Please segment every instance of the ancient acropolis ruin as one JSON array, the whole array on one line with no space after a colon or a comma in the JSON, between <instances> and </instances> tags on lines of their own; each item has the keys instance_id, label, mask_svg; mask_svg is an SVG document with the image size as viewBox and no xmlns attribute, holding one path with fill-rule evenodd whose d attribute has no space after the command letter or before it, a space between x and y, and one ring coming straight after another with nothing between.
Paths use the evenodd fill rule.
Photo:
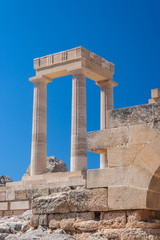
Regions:
<instances>
[{"instance_id":1,"label":"ancient acropolis ruin","mask_svg":"<svg viewBox=\"0 0 160 240\"><path fill-rule=\"evenodd\" d=\"M113 98L113 88L118 85L113 79L114 71L114 65L103 58L98 56L82 47L78 47L73 49L57 53L34 59L34 68L37 74L29 79L34 85L33 114L32 137L31 164L31 176L24 176L20 182L8 183L0 189L0 215L5 215L20 214L28 209L32 209L33 214L32 221L32 226L36 227L40 225L50 226L51 229L61 228L73 232L94 232L106 229L114 232L116 228L123 233L124 229L132 229L133 232L140 228L144 234L156 235L160 237L160 232L159 228L160 224L160 89L152 89L152 96L148 104L118 109L114 109ZM72 127L71 140L70 172L46 173L46 152L47 144L46 139L47 134L46 129L47 121L46 117L47 101L47 84L52 82L53 78L58 78L67 75L72 75L72 116L71 123ZM86 77L91 79L100 87L101 95L101 103L100 130L86 133ZM100 154L100 169L87 170L87 151ZM127 238L125 239L150 239L149 238Z\"/></svg>"},{"instance_id":2,"label":"ancient acropolis ruin","mask_svg":"<svg viewBox=\"0 0 160 240\"><path fill-rule=\"evenodd\" d=\"M46 115L47 103L46 99L47 93L47 83L52 82L52 79L68 75L72 75L72 122L71 145L71 157L70 162L71 168L71 172L76 171L81 171L85 173L87 170L87 147L86 116L86 76L96 82L96 84L100 86L101 90L101 129L106 129L106 111L113 108L113 87L117 85L113 80L114 68L113 64L81 47L39 58L34 60L34 68L36 71L36 76L29 79L34 83L33 121L32 142L31 173L31 176L42 174L46 171L45 161L46 153ZM107 167L107 157L106 150L101 155L101 161L100 165L102 169Z\"/></svg>"}]
</instances>

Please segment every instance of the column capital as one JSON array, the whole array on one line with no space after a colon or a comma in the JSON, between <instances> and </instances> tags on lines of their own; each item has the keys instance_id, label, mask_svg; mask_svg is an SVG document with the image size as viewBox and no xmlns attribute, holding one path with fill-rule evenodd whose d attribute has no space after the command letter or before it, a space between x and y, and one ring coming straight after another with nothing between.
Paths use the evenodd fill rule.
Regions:
<instances>
[{"instance_id":1,"label":"column capital","mask_svg":"<svg viewBox=\"0 0 160 240\"><path fill-rule=\"evenodd\" d=\"M86 78L86 74L84 70L82 69L76 69L78 70L73 70L72 73L72 75L79 74L81 74L85 76Z\"/></svg>"},{"instance_id":2,"label":"column capital","mask_svg":"<svg viewBox=\"0 0 160 240\"><path fill-rule=\"evenodd\" d=\"M97 85L101 87L105 85L108 85L113 87L118 86L118 83L114 81L111 79L107 79L102 81L97 81L96 84Z\"/></svg>"},{"instance_id":3,"label":"column capital","mask_svg":"<svg viewBox=\"0 0 160 240\"><path fill-rule=\"evenodd\" d=\"M34 83L39 82L43 82L47 84L47 83L52 82L52 79L49 78L42 75L43 76L36 76L29 78L29 82L30 81Z\"/></svg>"}]
</instances>

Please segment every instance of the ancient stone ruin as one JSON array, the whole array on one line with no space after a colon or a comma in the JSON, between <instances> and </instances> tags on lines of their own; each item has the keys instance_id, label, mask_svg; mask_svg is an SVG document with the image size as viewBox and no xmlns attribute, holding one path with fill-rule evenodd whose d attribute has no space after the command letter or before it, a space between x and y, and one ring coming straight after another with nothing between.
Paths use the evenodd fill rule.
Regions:
<instances>
[{"instance_id":1,"label":"ancient stone ruin","mask_svg":"<svg viewBox=\"0 0 160 240\"><path fill-rule=\"evenodd\" d=\"M39 226L46 226L53 230L61 228L74 237L73 239L140 239L160 240L160 89L152 89L152 97L148 104L113 110L113 87L118 85L113 81L114 65L82 47L78 47L73 49L39 58L34 59L34 68L37 74L29 80L34 83L33 118L31 162L30 175L25 175L20 182L8 182L5 187L0 188L0 216L19 215L32 208L31 226L35 228ZM73 78L72 87L72 122L71 145L70 172L62 172L46 173L46 120L47 98L47 83L51 83L52 79L71 74ZM90 78L101 88L101 130L86 133L86 77ZM100 154L100 169L87 170L87 151Z\"/></svg>"}]
</instances>

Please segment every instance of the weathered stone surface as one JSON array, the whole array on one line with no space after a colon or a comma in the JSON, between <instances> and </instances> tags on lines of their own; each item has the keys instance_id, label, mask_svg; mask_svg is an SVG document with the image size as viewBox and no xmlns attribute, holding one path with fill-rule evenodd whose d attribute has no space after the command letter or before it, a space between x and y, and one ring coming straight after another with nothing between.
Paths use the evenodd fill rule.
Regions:
<instances>
[{"instance_id":1,"label":"weathered stone surface","mask_svg":"<svg viewBox=\"0 0 160 240\"><path fill-rule=\"evenodd\" d=\"M15 190L7 190L6 193L6 200L10 201L11 200L15 200Z\"/></svg>"},{"instance_id":2,"label":"weathered stone surface","mask_svg":"<svg viewBox=\"0 0 160 240\"><path fill-rule=\"evenodd\" d=\"M50 186L49 193L51 194L61 192L66 192L71 190L71 187L67 186L69 187L57 187L51 188Z\"/></svg>"},{"instance_id":3,"label":"weathered stone surface","mask_svg":"<svg viewBox=\"0 0 160 240\"><path fill-rule=\"evenodd\" d=\"M78 212L80 213L73 212L75 213L68 212L70 213L53 214L49 214L48 217L48 222L53 219L59 221L61 221L63 219L67 219L74 218L74 219L79 221L82 220L80 221L94 220L95 218L95 213L93 212Z\"/></svg>"},{"instance_id":4,"label":"weathered stone surface","mask_svg":"<svg viewBox=\"0 0 160 240\"><path fill-rule=\"evenodd\" d=\"M67 166L64 161L60 160L53 156L49 157L47 157L46 160L46 173L59 172L67 172L68 170ZM30 175L30 166L29 166L26 172L26 175Z\"/></svg>"},{"instance_id":5,"label":"weathered stone surface","mask_svg":"<svg viewBox=\"0 0 160 240\"><path fill-rule=\"evenodd\" d=\"M9 235L6 233L0 233L0 239L2 240L7 239L5 238Z\"/></svg>"},{"instance_id":6,"label":"weathered stone surface","mask_svg":"<svg viewBox=\"0 0 160 240\"><path fill-rule=\"evenodd\" d=\"M51 219L49 222L49 228L52 229L56 229L60 228L60 221L54 220L56 219Z\"/></svg>"},{"instance_id":7,"label":"weathered stone surface","mask_svg":"<svg viewBox=\"0 0 160 240\"><path fill-rule=\"evenodd\" d=\"M103 130L91 132L88 133L88 151L94 152L97 153L104 153L104 150L115 147L120 146L122 146L128 143L129 139L129 130L127 126L123 126L120 128L115 128Z\"/></svg>"},{"instance_id":8,"label":"weathered stone surface","mask_svg":"<svg viewBox=\"0 0 160 240\"><path fill-rule=\"evenodd\" d=\"M0 176L0 187L1 187L5 186L7 182L12 182L12 180L9 176L5 176L4 175Z\"/></svg>"},{"instance_id":9,"label":"weathered stone surface","mask_svg":"<svg viewBox=\"0 0 160 240\"><path fill-rule=\"evenodd\" d=\"M4 211L2 210L8 210L8 202L0 202L0 210Z\"/></svg>"},{"instance_id":10,"label":"weathered stone surface","mask_svg":"<svg viewBox=\"0 0 160 240\"><path fill-rule=\"evenodd\" d=\"M104 211L108 210L108 200L107 202L108 197L107 193L107 189L103 188L98 188L100 189L87 190L87 189L71 191L69 195L69 204L71 212L77 212L94 211Z\"/></svg>"},{"instance_id":11,"label":"weathered stone surface","mask_svg":"<svg viewBox=\"0 0 160 240\"><path fill-rule=\"evenodd\" d=\"M152 104L140 105L136 106L119 109L111 110L107 111L107 117L106 115L107 122L106 124L107 128L116 128L120 126L136 125L149 123L153 123L160 120L159 117L160 107L160 103L156 103Z\"/></svg>"},{"instance_id":12,"label":"weathered stone surface","mask_svg":"<svg viewBox=\"0 0 160 240\"><path fill-rule=\"evenodd\" d=\"M87 188L92 188L109 187L122 186L126 185L128 174L130 170L131 169L127 166L121 166L119 167L115 167L111 168L101 169L89 170L87 173Z\"/></svg>"},{"instance_id":13,"label":"weathered stone surface","mask_svg":"<svg viewBox=\"0 0 160 240\"><path fill-rule=\"evenodd\" d=\"M42 196L48 196L49 194L49 188L44 188L40 189L31 189L19 190L15 190L15 199L17 200L21 200L32 199Z\"/></svg>"},{"instance_id":14,"label":"weathered stone surface","mask_svg":"<svg viewBox=\"0 0 160 240\"><path fill-rule=\"evenodd\" d=\"M1 191L3 192L0 192L0 202L3 201L7 200L6 199L6 195L5 191Z\"/></svg>"},{"instance_id":15,"label":"weathered stone surface","mask_svg":"<svg viewBox=\"0 0 160 240\"><path fill-rule=\"evenodd\" d=\"M107 150L108 160L108 167L113 168L111 167L127 166L132 165L134 161L138 154L142 149L145 146L142 144L138 144L134 145L126 146L126 145L114 147Z\"/></svg>"},{"instance_id":16,"label":"weathered stone surface","mask_svg":"<svg viewBox=\"0 0 160 240\"><path fill-rule=\"evenodd\" d=\"M108 190L108 205L110 210L114 210L129 209L144 209L146 208L146 204L145 200L146 200L147 191L145 190L140 189L136 188L130 188L126 186L122 186L124 187L109 187Z\"/></svg>"},{"instance_id":17,"label":"weathered stone surface","mask_svg":"<svg viewBox=\"0 0 160 240\"><path fill-rule=\"evenodd\" d=\"M39 215L37 215L33 214L31 220L31 226L36 227L40 226L39 225L43 226L47 226L48 224L48 219L47 214Z\"/></svg>"},{"instance_id":18,"label":"weathered stone surface","mask_svg":"<svg viewBox=\"0 0 160 240\"><path fill-rule=\"evenodd\" d=\"M106 116L107 121L105 130L97 131L88 133L88 146L89 150L98 153L103 153L103 151L107 151L108 166L103 172L99 170L88 170L87 188L108 187L109 189L108 196L109 206L113 209L121 210L122 209L139 209L142 207L146 209L160 210L160 205L159 201L160 193L159 180L160 174L156 175L160 165L160 103L153 103L155 104L143 105L121 109L107 111Z\"/></svg>"},{"instance_id":19,"label":"weathered stone surface","mask_svg":"<svg viewBox=\"0 0 160 240\"><path fill-rule=\"evenodd\" d=\"M68 194L66 193L56 193L58 194L53 194L47 197L41 197L33 200L32 209L33 213L36 214L41 214L48 213L46 214L55 213L63 213L70 212L70 209L67 202Z\"/></svg>"},{"instance_id":20,"label":"weathered stone surface","mask_svg":"<svg viewBox=\"0 0 160 240\"><path fill-rule=\"evenodd\" d=\"M69 218L71 219L62 219L60 222L60 227L64 230L70 231L74 231L75 229L75 225L74 227L75 221L75 219L73 218Z\"/></svg>"},{"instance_id":21,"label":"weathered stone surface","mask_svg":"<svg viewBox=\"0 0 160 240\"><path fill-rule=\"evenodd\" d=\"M0 239L15 240L29 240L39 239L41 240L45 239L50 240L50 239L61 240L82 239L80 240L103 240L107 239L124 240L131 240L135 239L142 240L160 240L160 212L155 211L143 210L132 210L128 211L119 211L101 212L101 220L91 220L75 219L75 215L82 213L73 213L67 214L68 218L60 220L50 219L50 229L44 225L47 219L45 214L38 216L38 224L43 224L43 226L36 225L37 229L33 229L30 225L28 220L31 212L26 211L21 217L13 216L0 218ZM68 234L63 230L64 228L70 234ZM62 230L59 228L61 226Z\"/></svg>"},{"instance_id":22,"label":"weathered stone surface","mask_svg":"<svg viewBox=\"0 0 160 240\"><path fill-rule=\"evenodd\" d=\"M47 197L41 197L33 200L33 206L32 204L33 213L36 214L41 214L48 213L46 214L57 213L80 212L93 211L105 211L108 209L107 196L107 189L100 188L102 189L98 189L88 190L87 189L75 190L61 193L53 194Z\"/></svg>"},{"instance_id":23,"label":"weathered stone surface","mask_svg":"<svg viewBox=\"0 0 160 240\"><path fill-rule=\"evenodd\" d=\"M98 230L99 224L99 222L98 221L90 220L91 221L77 222L74 224L75 229L82 231L85 231L90 232Z\"/></svg>"},{"instance_id":24,"label":"weathered stone surface","mask_svg":"<svg viewBox=\"0 0 160 240\"><path fill-rule=\"evenodd\" d=\"M109 182L109 169L107 168L105 169L100 169L88 170L87 173L87 188L96 188L105 187L107 186L108 188Z\"/></svg>"},{"instance_id":25,"label":"weathered stone surface","mask_svg":"<svg viewBox=\"0 0 160 240\"><path fill-rule=\"evenodd\" d=\"M28 210L30 208L29 203L29 201L13 201L15 202L10 202L10 210L23 210L21 209Z\"/></svg>"},{"instance_id":26,"label":"weathered stone surface","mask_svg":"<svg viewBox=\"0 0 160 240\"><path fill-rule=\"evenodd\" d=\"M144 143L149 142L156 137L157 133L157 131L151 127L154 125L151 123L148 124L144 124L129 126L129 144L133 144L131 145L137 144L135 145L140 144L146 144Z\"/></svg>"},{"instance_id":27,"label":"weathered stone surface","mask_svg":"<svg viewBox=\"0 0 160 240\"><path fill-rule=\"evenodd\" d=\"M155 151L153 147L149 144L146 144L144 148L141 151L136 157L133 165L135 165L139 166L143 169L150 172L153 176L154 174L156 169L157 170L159 168L160 164L159 156Z\"/></svg>"},{"instance_id":28,"label":"weathered stone surface","mask_svg":"<svg viewBox=\"0 0 160 240\"><path fill-rule=\"evenodd\" d=\"M106 228L121 228L125 227L127 219L126 218L126 213L122 211L115 211L117 212L113 211L115 212L110 212L102 213L101 219L102 217L103 221L102 219L100 226L101 229Z\"/></svg>"}]
</instances>

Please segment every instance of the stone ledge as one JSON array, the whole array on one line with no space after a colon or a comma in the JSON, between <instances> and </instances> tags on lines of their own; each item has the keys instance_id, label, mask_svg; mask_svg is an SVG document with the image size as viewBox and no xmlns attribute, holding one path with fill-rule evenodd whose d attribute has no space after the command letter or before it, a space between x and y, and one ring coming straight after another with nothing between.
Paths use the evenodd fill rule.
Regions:
<instances>
[{"instance_id":1,"label":"stone ledge","mask_svg":"<svg viewBox=\"0 0 160 240\"><path fill-rule=\"evenodd\" d=\"M120 126L135 125L137 125L149 123L153 123L160 120L159 118L160 108L160 103L154 103L150 104L147 104L124 108L111 110L108 110L106 114L107 124L106 122L107 129L112 128L116 128Z\"/></svg>"},{"instance_id":2,"label":"stone ledge","mask_svg":"<svg viewBox=\"0 0 160 240\"><path fill-rule=\"evenodd\" d=\"M93 62L101 67L110 71L113 73L114 73L114 65L103 58L93 53L82 47L79 47L53 54L38 58L34 59L34 69L37 69L35 70L42 68L55 65L56 64L60 64L65 63L69 61L71 61L82 58L86 59L92 62Z\"/></svg>"}]
</instances>

